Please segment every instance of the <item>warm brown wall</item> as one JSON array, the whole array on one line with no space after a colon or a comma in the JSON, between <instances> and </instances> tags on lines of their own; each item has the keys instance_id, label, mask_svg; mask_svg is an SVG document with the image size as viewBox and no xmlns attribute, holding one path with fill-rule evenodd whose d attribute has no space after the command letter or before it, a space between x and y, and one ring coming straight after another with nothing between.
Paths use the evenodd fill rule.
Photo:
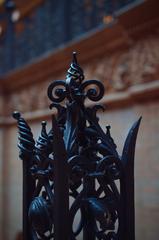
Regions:
<instances>
[{"instance_id":1,"label":"warm brown wall","mask_svg":"<svg viewBox=\"0 0 159 240\"><path fill-rule=\"evenodd\" d=\"M138 144L136 158L136 214L138 217L136 223L137 240L144 239L149 240L153 239L157 239L159 234L158 224L159 220L159 150L158 146L159 142L159 120L158 122L159 116L159 102L155 102L153 103L147 103L143 109L142 106L138 105L135 107L135 111L139 112L143 116L143 120L141 125L140 134L138 140Z\"/></svg>"},{"instance_id":2,"label":"warm brown wall","mask_svg":"<svg viewBox=\"0 0 159 240\"><path fill-rule=\"evenodd\" d=\"M3 142L4 153L3 166L3 209L2 207L3 215L3 224L2 239L15 239L16 233L20 230L22 229L22 206L21 208L22 200L22 177L21 162L18 158L18 152L16 140L17 135L15 126L13 127L9 127L5 128L4 132L5 136Z\"/></svg>"}]
</instances>

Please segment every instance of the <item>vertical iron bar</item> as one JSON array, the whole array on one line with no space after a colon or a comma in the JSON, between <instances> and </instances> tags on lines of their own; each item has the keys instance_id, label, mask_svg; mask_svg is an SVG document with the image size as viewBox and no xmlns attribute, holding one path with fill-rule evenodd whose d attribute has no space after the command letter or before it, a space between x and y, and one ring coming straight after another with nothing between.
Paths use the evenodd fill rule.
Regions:
<instances>
[{"instance_id":1,"label":"vertical iron bar","mask_svg":"<svg viewBox=\"0 0 159 240\"><path fill-rule=\"evenodd\" d=\"M128 165L126 169L124 174L121 180L121 213L119 214L122 214L121 225L121 229L120 236L119 240L127 240L127 239L131 240L135 240L135 218L134 199L134 174L133 163Z\"/></svg>"},{"instance_id":2,"label":"vertical iron bar","mask_svg":"<svg viewBox=\"0 0 159 240\"><path fill-rule=\"evenodd\" d=\"M95 235L93 231L92 230L92 217L90 213L90 212L89 210L89 214L86 208L85 210L85 226L83 230L83 240L95 240ZM86 178L85 178L83 183L85 192L85 197L89 197L94 196L95 183L94 179Z\"/></svg>"},{"instance_id":3,"label":"vertical iron bar","mask_svg":"<svg viewBox=\"0 0 159 240\"><path fill-rule=\"evenodd\" d=\"M139 120L134 124L130 130L126 140L125 143L122 155L122 160L124 165L124 169L123 174L121 180L121 210L122 218L120 232L120 236L119 240L135 240L135 218L134 197L134 164L135 148L137 135L139 127L141 121L140 117Z\"/></svg>"},{"instance_id":4,"label":"vertical iron bar","mask_svg":"<svg viewBox=\"0 0 159 240\"><path fill-rule=\"evenodd\" d=\"M69 190L68 177L68 173L67 156L63 139L61 132L58 126L57 121L53 118L52 123L54 135L53 147L54 157L54 192L55 199L54 206L54 225L55 239L58 240L69 240Z\"/></svg>"},{"instance_id":5,"label":"vertical iron bar","mask_svg":"<svg viewBox=\"0 0 159 240\"><path fill-rule=\"evenodd\" d=\"M24 159L23 162L23 240L32 240L30 228L29 224L28 213L29 207L32 200L32 195L34 191L35 183L31 176L29 171L30 167L30 159Z\"/></svg>"}]
</instances>

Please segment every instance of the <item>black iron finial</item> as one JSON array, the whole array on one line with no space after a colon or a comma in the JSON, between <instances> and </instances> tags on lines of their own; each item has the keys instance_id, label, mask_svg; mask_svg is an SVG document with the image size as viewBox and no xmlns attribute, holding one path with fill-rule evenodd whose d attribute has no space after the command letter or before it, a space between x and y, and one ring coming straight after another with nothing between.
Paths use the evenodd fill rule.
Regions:
<instances>
[{"instance_id":1,"label":"black iron finial","mask_svg":"<svg viewBox=\"0 0 159 240\"><path fill-rule=\"evenodd\" d=\"M73 60L67 72L66 81L65 80L61 80L53 81L50 85L48 89L48 96L50 100L54 103L59 103L61 102L65 99L71 102L75 100L75 101L80 103L81 104L87 98L92 101L98 101L103 97L104 93L104 87L102 83L96 80L90 80L84 81L84 76L82 68L80 66L77 61L76 53L74 51L73 53Z\"/></svg>"},{"instance_id":2,"label":"black iron finial","mask_svg":"<svg viewBox=\"0 0 159 240\"><path fill-rule=\"evenodd\" d=\"M23 158L28 159L33 153L35 142L33 138L33 133L32 135L31 129L25 120L21 116L21 115L18 111L14 111L12 115L17 121L17 123L19 131L19 141L18 146L20 150L19 156L22 160Z\"/></svg>"},{"instance_id":3,"label":"black iron finial","mask_svg":"<svg viewBox=\"0 0 159 240\"><path fill-rule=\"evenodd\" d=\"M41 123L42 127L42 132L46 133L46 129L47 123L46 121L42 121Z\"/></svg>"},{"instance_id":4,"label":"black iron finial","mask_svg":"<svg viewBox=\"0 0 159 240\"><path fill-rule=\"evenodd\" d=\"M111 127L112 126L108 125L106 127L106 134L110 136L110 131Z\"/></svg>"},{"instance_id":5,"label":"black iron finial","mask_svg":"<svg viewBox=\"0 0 159 240\"><path fill-rule=\"evenodd\" d=\"M73 52L73 56L72 61L70 65L70 68L68 69L66 79L68 79L68 78L74 81L71 82L73 83L77 83L81 84L84 79L83 69L82 69L78 63L77 58L77 53L75 52Z\"/></svg>"},{"instance_id":6,"label":"black iron finial","mask_svg":"<svg viewBox=\"0 0 159 240\"><path fill-rule=\"evenodd\" d=\"M76 65L77 63L77 54L74 50L73 54L73 58L72 63L73 61Z\"/></svg>"},{"instance_id":7,"label":"black iron finial","mask_svg":"<svg viewBox=\"0 0 159 240\"><path fill-rule=\"evenodd\" d=\"M16 120L20 120L18 119L22 116L21 115L18 111L14 111L12 115L14 119L15 118Z\"/></svg>"}]
</instances>

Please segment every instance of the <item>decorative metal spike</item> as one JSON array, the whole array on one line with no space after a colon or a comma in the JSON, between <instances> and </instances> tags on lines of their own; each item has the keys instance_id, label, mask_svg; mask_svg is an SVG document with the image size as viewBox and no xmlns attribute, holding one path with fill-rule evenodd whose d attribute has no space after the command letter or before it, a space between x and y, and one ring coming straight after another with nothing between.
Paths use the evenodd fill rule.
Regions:
<instances>
[{"instance_id":1,"label":"decorative metal spike","mask_svg":"<svg viewBox=\"0 0 159 240\"><path fill-rule=\"evenodd\" d=\"M72 62L76 64L77 64L77 56L76 58L77 53L75 52L73 52L73 58Z\"/></svg>"},{"instance_id":2,"label":"decorative metal spike","mask_svg":"<svg viewBox=\"0 0 159 240\"><path fill-rule=\"evenodd\" d=\"M31 129L27 123L24 119L25 118L22 118L20 113L16 111L13 113L13 117L17 120L19 131L19 142L18 146L20 149L20 155L19 155L22 160L24 159L22 158L28 157L33 154L33 153L35 142L33 138L33 133L32 135Z\"/></svg>"},{"instance_id":3,"label":"decorative metal spike","mask_svg":"<svg viewBox=\"0 0 159 240\"><path fill-rule=\"evenodd\" d=\"M110 131L111 127L112 126L108 125L106 127L107 132L106 130L106 134L110 136Z\"/></svg>"},{"instance_id":4,"label":"decorative metal spike","mask_svg":"<svg viewBox=\"0 0 159 240\"><path fill-rule=\"evenodd\" d=\"M137 135L140 124L142 118L140 117L133 125L129 132L125 142L121 159L123 164L123 168L124 170L122 175L120 184L121 192L121 203L122 213L124 216L121 227L121 236L123 236L123 240L134 240L135 238L135 216L134 195L134 164L135 148Z\"/></svg>"}]
</instances>

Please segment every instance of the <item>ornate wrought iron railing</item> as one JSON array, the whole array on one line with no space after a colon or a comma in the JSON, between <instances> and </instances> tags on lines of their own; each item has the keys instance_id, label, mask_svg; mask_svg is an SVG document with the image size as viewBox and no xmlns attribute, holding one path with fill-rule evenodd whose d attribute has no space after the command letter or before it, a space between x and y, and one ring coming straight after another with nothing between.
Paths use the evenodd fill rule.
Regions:
<instances>
[{"instance_id":1,"label":"ornate wrought iron railing","mask_svg":"<svg viewBox=\"0 0 159 240\"><path fill-rule=\"evenodd\" d=\"M98 101L104 96L104 88L102 83L96 80L89 80L85 81L83 71L79 65L76 58L76 54L74 53L71 65L67 73L66 80L61 80L53 81L48 88L48 96L51 101L50 108L57 108L57 115L52 117L52 128L47 133L46 126L46 122L42 122L42 129L39 138L35 141L30 128L26 121L22 118L19 112L14 112L13 117L17 119L19 131L19 141L20 157L23 161L23 236L24 240L38 239L73 240L79 239L88 240L102 239L109 240L135 240L134 209L134 157L136 138L141 118L133 125L129 132L125 142L122 155L120 157L115 143L110 132L110 126L106 126L106 133L101 127L97 115L97 111L104 108L100 105L96 105L89 107L85 105L85 100L88 99L94 102ZM80 222L78 226L75 226L74 222L77 212L79 212Z\"/></svg>"},{"instance_id":2,"label":"ornate wrought iron railing","mask_svg":"<svg viewBox=\"0 0 159 240\"><path fill-rule=\"evenodd\" d=\"M5 34L0 35L0 58L4 60L1 63L0 74L4 74L11 70L18 68L30 62L34 59L46 53L46 52L55 50L57 47L62 46L67 43L98 27L107 25L112 20L114 15L119 10L131 6L131 4L141 2L141 0L79 0L63 0L59 1L47 0L31 14L19 21L23 30L17 32L16 29L17 22L12 22L11 18L12 12L6 16L6 14L3 16L0 15L0 19L7 17L7 28ZM11 7L9 3L14 1L10 0L7 0L9 8Z\"/></svg>"}]
</instances>

